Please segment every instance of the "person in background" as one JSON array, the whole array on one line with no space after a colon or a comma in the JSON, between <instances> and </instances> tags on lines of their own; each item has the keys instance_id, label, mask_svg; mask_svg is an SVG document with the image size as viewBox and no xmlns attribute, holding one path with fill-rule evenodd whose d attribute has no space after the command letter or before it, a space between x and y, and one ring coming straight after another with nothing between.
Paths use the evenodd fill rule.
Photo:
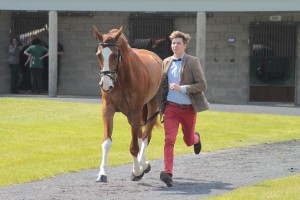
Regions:
<instances>
[{"instance_id":1,"label":"person in background","mask_svg":"<svg viewBox=\"0 0 300 200\"><path fill-rule=\"evenodd\" d=\"M58 44L58 48L57 52L58 56L57 63L57 87L59 84L60 77L61 71L61 57L64 53L64 49L63 44L59 43Z\"/></svg>"},{"instance_id":2,"label":"person in background","mask_svg":"<svg viewBox=\"0 0 300 200\"><path fill-rule=\"evenodd\" d=\"M18 94L19 93L17 89L18 86L18 82L22 81L18 79L22 78L19 75L21 74L20 67L20 59L19 57L22 46L19 44L16 37L13 37L11 40L11 45L10 43L8 51L9 55L8 60L11 74L11 78L10 85L11 93L16 94Z\"/></svg>"},{"instance_id":3,"label":"person in background","mask_svg":"<svg viewBox=\"0 0 300 200\"><path fill-rule=\"evenodd\" d=\"M32 42L32 45L27 48L24 52L25 55L29 56L30 62L29 66L31 77L31 91L35 94L37 94L43 91L43 67L44 67L43 63L43 59L48 56L48 49L41 45L41 40L38 38L34 38Z\"/></svg>"},{"instance_id":4,"label":"person in background","mask_svg":"<svg viewBox=\"0 0 300 200\"><path fill-rule=\"evenodd\" d=\"M23 78L23 80L21 84L21 88L27 92L29 93L33 93L31 91L31 82L30 71L29 66L30 60L29 56L25 55L24 52L31 44L31 40L28 39L28 38L26 39L27 40L23 39L25 44L26 41L26 44L23 47L20 53L20 64L22 72Z\"/></svg>"},{"instance_id":5,"label":"person in background","mask_svg":"<svg viewBox=\"0 0 300 200\"><path fill-rule=\"evenodd\" d=\"M157 95L157 101L160 113L164 115L164 129L165 133L164 156L164 170L160 174L160 179L169 187L173 187L173 182L174 148L178 131L179 125L181 125L183 134L183 140L187 146L194 146L194 154L199 154L202 146L199 133L195 131L197 112L203 111L209 109L209 105L204 95L204 91L208 88L202 67L198 58L187 54L185 52L187 44L190 39L190 35L179 31L174 31L169 37L171 41L171 48L173 52L173 55L163 60L162 69L163 67L163 73Z\"/></svg>"}]
</instances>

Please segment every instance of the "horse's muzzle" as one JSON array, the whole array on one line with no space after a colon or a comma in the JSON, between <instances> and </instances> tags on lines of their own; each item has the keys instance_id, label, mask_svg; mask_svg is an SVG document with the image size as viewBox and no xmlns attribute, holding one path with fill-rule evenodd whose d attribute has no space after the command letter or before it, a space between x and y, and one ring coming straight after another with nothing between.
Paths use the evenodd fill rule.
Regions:
<instances>
[{"instance_id":1,"label":"horse's muzzle","mask_svg":"<svg viewBox=\"0 0 300 200\"><path fill-rule=\"evenodd\" d=\"M106 93L108 93L112 91L113 87L114 86L110 86L109 88L105 90L102 86L101 89Z\"/></svg>"},{"instance_id":2,"label":"horse's muzzle","mask_svg":"<svg viewBox=\"0 0 300 200\"><path fill-rule=\"evenodd\" d=\"M109 93L114 87L114 82L111 78L111 76L103 76L102 78L101 76L100 82L99 84L101 88L104 92Z\"/></svg>"}]
</instances>

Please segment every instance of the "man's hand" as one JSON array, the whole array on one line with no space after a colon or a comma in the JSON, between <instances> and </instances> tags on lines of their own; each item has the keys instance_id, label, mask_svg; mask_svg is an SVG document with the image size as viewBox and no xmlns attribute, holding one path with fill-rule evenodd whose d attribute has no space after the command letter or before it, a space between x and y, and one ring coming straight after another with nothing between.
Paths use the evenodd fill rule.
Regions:
<instances>
[{"instance_id":1,"label":"man's hand","mask_svg":"<svg viewBox=\"0 0 300 200\"><path fill-rule=\"evenodd\" d=\"M178 85L174 83L171 83L170 86L171 91L172 90L181 91L181 86Z\"/></svg>"}]
</instances>

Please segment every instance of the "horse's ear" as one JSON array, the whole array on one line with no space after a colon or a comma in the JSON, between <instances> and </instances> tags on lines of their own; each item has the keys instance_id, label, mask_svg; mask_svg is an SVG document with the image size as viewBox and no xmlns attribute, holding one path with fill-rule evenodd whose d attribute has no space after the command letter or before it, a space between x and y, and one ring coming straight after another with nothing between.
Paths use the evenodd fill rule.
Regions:
<instances>
[{"instance_id":1,"label":"horse's ear","mask_svg":"<svg viewBox=\"0 0 300 200\"><path fill-rule=\"evenodd\" d=\"M93 26L93 29L95 37L96 37L100 40L102 41L103 39L103 37L99 32L96 27L97 26Z\"/></svg>"},{"instance_id":2,"label":"horse's ear","mask_svg":"<svg viewBox=\"0 0 300 200\"><path fill-rule=\"evenodd\" d=\"M117 40L118 40L118 39L122 33L123 31L123 26L121 26L119 30L115 36L114 39Z\"/></svg>"}]
</instances>

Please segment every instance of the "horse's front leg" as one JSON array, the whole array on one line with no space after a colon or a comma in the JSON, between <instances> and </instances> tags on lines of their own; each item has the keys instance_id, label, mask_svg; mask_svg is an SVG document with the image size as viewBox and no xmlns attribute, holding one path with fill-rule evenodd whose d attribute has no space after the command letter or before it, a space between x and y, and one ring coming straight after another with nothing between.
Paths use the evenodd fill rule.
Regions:
<instances>
[{"instance_id":1,"label":"horse's front leg","mask_svg":"<svg viewBox=\"0 0 300 200\"><path fill-rule=\"evenodd\" d=\"M112 139L113 121L114 112L112 109L108 109L105 105L103 106L102 107L102 112L103 124L104 132L102 146L102 159L100 167L100 172L99 172L97 177L96 182L107 182L107 178L108 160L108 155L111 148L112 143Z\"/></svg>"}]
</instances>

